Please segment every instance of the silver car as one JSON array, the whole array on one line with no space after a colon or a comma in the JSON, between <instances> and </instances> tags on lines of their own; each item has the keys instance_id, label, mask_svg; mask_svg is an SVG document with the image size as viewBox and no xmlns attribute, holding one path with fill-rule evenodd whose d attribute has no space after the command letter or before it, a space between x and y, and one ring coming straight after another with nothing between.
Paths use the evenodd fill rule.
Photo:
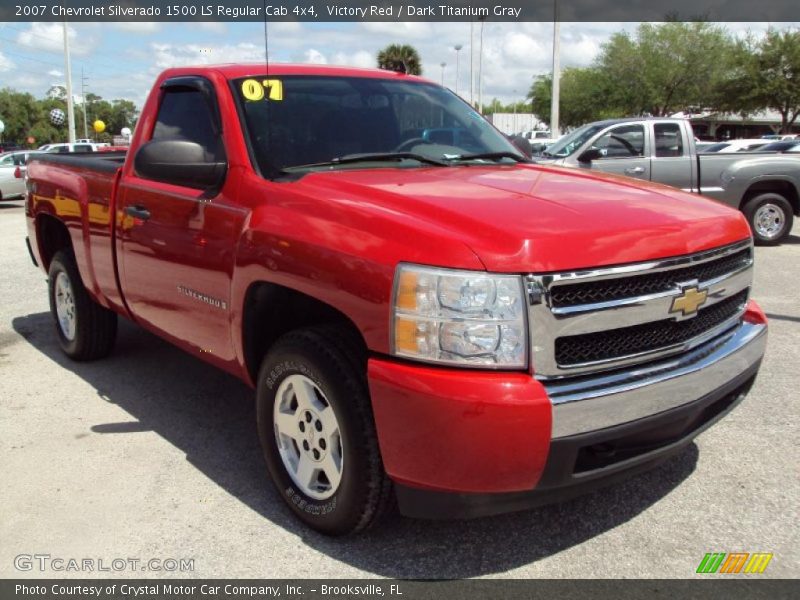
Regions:
<instances>
[{"instance_id":1,"label":"silver car","mask_svg":"<svg viewBox=\"0 0 800 600\"><path fill-rule=\"evenodd\" d=\"M30 156L42 153L37 151L17 151L0 154L0 201L4 200L8 200L21 197L24 192L24 176L25 166ZM16 177L17 168L20 168L22 177Z\"/></svg>"}]
</instances>

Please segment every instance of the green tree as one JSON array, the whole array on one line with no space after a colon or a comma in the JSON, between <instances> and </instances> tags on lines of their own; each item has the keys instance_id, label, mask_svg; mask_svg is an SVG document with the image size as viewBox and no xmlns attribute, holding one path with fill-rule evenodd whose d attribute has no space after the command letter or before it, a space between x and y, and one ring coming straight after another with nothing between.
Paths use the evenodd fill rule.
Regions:
<instances>
[{"instance_id":1,"label":"green tree","mask_svg":"<svg viewBox=\"0 0 800 600\"><path fill-rule=\"evenodd\" d=\"M380 51L377 55L377 64L378 68L390 70L396 70L399 64L404 64L408 74L417 75L422 75L422 66L419 54L415 48L409 45L391 44Z\"/></svg>"},{"instance_id":2,"label":"green tree","mask_svg":"<svg viewBox=\"0 0 800 600\"><path fill-rule=\"evenodd\" d=\"M604 44L595 66L603 73L605 80L614 84L607 89L608 94L602 101L608 105L620 108L625 115L649 114L655 116L665 116L672 113L693 108L708 108L717 102L719 88L727 78L735 59L735 43L724 28L707 22L669 22L660 24L644 23L639 26L634 37L625 32L615 34Z\"/></svg>"},{"instance_id":3,"label":"green tree","mask_svg":"<svg viewBox=\"0 0 800 600\"><path fill-rule=\"evenodd\" d=\"M788 133L800 114L800 30L783 31L769 30L763 38L759 39L749 36L738 43L735 55L735 64L730 77L720 88L718 107L723 110L745 114L768 109L776 111L781 115L781 133Z\"/></svg>"},{"instance_id":4,"label":"green tree","mask_svg":"<svg viewBox=\"0 0 800 600\"><path fill-rule=\"evenodd\" d=\"M16 142L22 142L27 138L30 125L40 117L40 112L37 100L30 94L17 92L8 88L2 88L0 92L0 119L5 123L5 130L2 135L3 139Z\"/></svg>"},{"instance_id":5,"label":"green tree","mask_svg":"<svg viewBox=\"0 0 800 600\"><path fill-rule=\"evenodd\" d=\"M573 128L591 121L624 116L624 109L607 102L612 86L603 71L597 68L567 68L561 73L559 116L560 125L567 128ZM530 99L533 113L539 120L549 125L552 93L552 75L542 75L535 79L528 95Z\"/></svg>"}]
</instances>

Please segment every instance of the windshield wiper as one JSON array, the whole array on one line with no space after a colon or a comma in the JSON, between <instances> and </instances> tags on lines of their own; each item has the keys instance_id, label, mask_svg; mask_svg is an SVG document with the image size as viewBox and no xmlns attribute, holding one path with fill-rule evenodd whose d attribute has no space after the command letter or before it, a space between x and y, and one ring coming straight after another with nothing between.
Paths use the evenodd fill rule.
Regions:
<instances>
[{"instance_id":1,"label":"windshield wiper","mask_svg":"<svg viewBox=\"0 0 800 600\"><path fill-rule=\"evenodd\" d=\"M455 155L444 155L444 158L448 161L462 161L486 159L488 160L506 158L512 159L518 162L531 162L527 158L515 153L507 151L500 151L498 152L491 152L471 154Z\"/></svg>"},{"instance_id":2,"label":"windshield wiper","mask_svg":"<svg viewBox=\"0 0 800 600\"><path fill-rule=\"evenodd\" d=\"M288 167L284 170L290 170L330 166L361 162L372 162L397 161L405 159L411 159L422 163L439 166L448 166L447 162L411 152L388 152L386 153L365 153L351 154L334 158L329 161Z\"/></svg>"}]
</instances>

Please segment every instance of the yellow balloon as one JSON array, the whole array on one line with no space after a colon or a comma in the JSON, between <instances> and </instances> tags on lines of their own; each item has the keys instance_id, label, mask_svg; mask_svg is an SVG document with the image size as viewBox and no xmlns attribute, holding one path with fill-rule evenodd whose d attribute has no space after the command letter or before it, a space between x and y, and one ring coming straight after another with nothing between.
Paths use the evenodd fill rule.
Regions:
<instances>
[{"instance_id":1,"label":"yellow balloon","mask_svg":"<svg viewBox=\"0 0 800 600\"><path fill-rule=\"evenodd\" d=\"M98 119L93 124L93 128L97 133L101 133L105 130L106 126L104 122L103 121Z\"/></svg>"}]
</instances>

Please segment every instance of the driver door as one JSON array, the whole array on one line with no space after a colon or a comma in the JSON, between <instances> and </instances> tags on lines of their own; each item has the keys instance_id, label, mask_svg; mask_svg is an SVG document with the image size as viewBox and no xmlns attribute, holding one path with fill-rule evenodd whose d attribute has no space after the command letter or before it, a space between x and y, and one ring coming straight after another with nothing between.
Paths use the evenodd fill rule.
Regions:
<instances>
[{"instance_id":1,"label":"driver door","mask_svg":"<svg viewBox=\"0 0 800 600\"><path fill-rule=\"evenodd\" d=\"M647 131L642 123L624 124L613 127L594 140L590 148L599 150L603 156L591 162L592 168L607 172L650 181L651 167L650 154L647 150L648 146Z\"/></svg>"},{"instance_id":2,"label":"driver door","mask_svg":"<svg viewBox=\"0 0 800 600\"><path fill-rule=\"evenodd\" d=\"M246 214L231 195L231 173L220 189L209 190L188 186L181 182L156 181L132 172L120 181L118 196L124 218L119 228L121 279L126 302L137 320L183 343L196 352L231 361L233 356L230 334L230 288L237 242ZM225 153L215 96L206 90L211 84L200 78L185 77L167 81L163 86L157 117L150 140L184 140L201 144L209 156L224 157Z\"/></svg>"}]
</instances>

